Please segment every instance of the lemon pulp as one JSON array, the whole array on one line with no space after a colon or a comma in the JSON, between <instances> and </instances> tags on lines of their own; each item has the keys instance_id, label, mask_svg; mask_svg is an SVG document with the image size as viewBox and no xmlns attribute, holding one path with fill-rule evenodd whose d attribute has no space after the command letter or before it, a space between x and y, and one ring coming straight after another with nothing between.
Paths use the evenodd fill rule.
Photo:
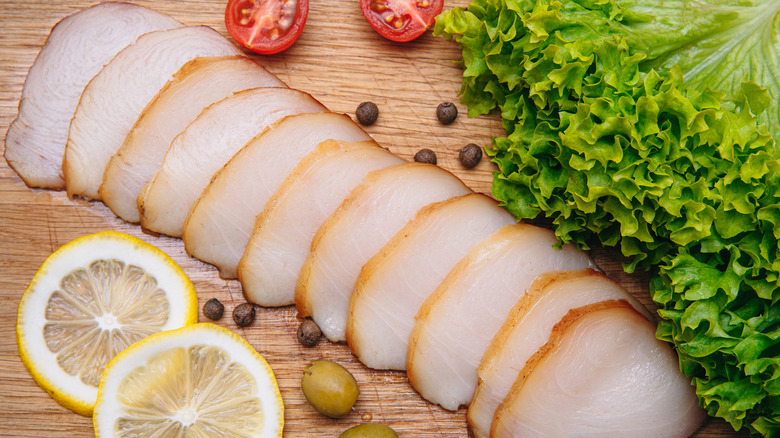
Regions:
<instances>
[{"instance_id":1,"label":"lemon pulp","mask_svg":"<svg viewBox=\"0 0 780 438\"><path fill-rule=\"evenodd\" d=\"M111 358L131 344L160 330L167 323L169 312L169 303L164 292L158 288L156 280L139 267L126 264L118 260L99 260L90 264L88 268L78 268L62 279L59 289L51 294L46 307L46 321L43 335L49 350L56 355L58 364L67 374L79 376L82 382L97 388L103 370Z\"/></svg>"},{"instance_id":2,"label":"lemon pulp","mask_svg":"<svg viewBox=\"0 0 780 438\"><path fill-rule=\"evenodd\" d=\"M160 436L194 437L240 437L255 436L261 432L264 423L262 405L256 394L258 388L253 377L242 365L232 362L224 351L217 346L198 345L187 348L177 348L159 353L151 357L144 366L134 369L120 383L117 393L120 412L115 424L116 436L123 437Z\"/></svg>"}]
</instances>

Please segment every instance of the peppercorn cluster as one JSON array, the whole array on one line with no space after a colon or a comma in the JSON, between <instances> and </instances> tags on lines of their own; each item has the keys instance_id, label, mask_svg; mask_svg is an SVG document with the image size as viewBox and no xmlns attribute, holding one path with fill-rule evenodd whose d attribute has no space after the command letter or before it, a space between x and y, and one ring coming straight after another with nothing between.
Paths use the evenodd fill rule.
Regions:
<instances>
[{"instance_id":1,"label":"peppercorn cluster","mask_svg":"<svg viewBox=\"0 0 780 438\"><path fill-rule=\"evenodd\" d=\"M482 149L477 145L473 143L468 143L459 153L459 160L464 168L471 169L477 166L481 160L482 156ZM363 125L371 125L375 123L378 118L379 110L376 104L370 101L366 101L358 105L355 114L357 121ZM436 107L436 116L440 123L444 125L452 124L456 120L458 113L457 106L451 102L443 102ZM437 157L434 151L428 148L423 148L416 153L414 157L415 162L425 163L437 165Z\"/></svg>"}]
</instances>

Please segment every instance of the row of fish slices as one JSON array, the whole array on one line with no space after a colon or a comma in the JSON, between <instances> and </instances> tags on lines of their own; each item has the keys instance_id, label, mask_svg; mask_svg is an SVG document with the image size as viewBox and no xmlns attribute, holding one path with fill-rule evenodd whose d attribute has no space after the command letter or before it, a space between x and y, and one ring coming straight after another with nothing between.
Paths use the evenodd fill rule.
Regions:
<instances>
[{"instance_id":1,"label":"row of fish slices","mask_svg":"<svg viewBox=\"0 0 780 438\"><path fill-rule=\"evenodd\" d=\"M357 237L371 238L372 249L360 251L362 247L358 244L356 258L351 262L351 266L345 268L338 278L345 286L337 299L332 301L328 299L330 292L326 289L321 289L320 294L326 304L327 309L321 309L321 306L311 306L311 313L322 321L332 321L332 314L336 318L334 326L338 332L341 326L346 326L348 317L344 315L349 309L352 279L360 275L360 269L374 253L373 249L381 248L386 241L391 240L395 230L403 227L421 206L425 206L436 200L442 201L435 206L446 205L450 200L473 199L475 195L462 196L469 191L460 183L453 182L457 180L451 175L439 169L428 166L406 164L387 167L386 169L373 172L357 192L356 196L348 196L350 202L344 201L351 208L338 209L339 213L324 221L329 226L323 226L314 240L317 244L313 248L319 247L319 250L312 250L304 263L308 265L320 266L320 272L329 273L329 267L340 265L338 257L333 258L331 252L338 253L344 249L338 245L338 237L342 237L345 232L352 231L353 226L360 225L360 214L365 212L360 209L366 205L373 206L374 208L388 205L393 206L394 202L386 203L376 201L380 199L386 201L391 201L400 194L402 198L410 186L396 183L399 176L418 177L415 181L420 182L425 186L425 181L431 182L430 187L441 189L437 194L424 194L417 199L405 200L404 209L398 213L387 218L380 214L374 214L374 225L385 226L382 230L385 234L372 232L372 227L365 227L361 233L356 233L355 242L361 242ZM426 317L419 319L425 322L425 326L431 334L426 337L421 335L420 323L415 329L418 333L411 338L416 342L414 348L410 348L410 352L414 352L417 357L424 356L434 356L439 365L446 365L450 363L460 361L461 352L470 357L471 361L462 361L466 366L462 368L467 376L475 366L474 363L481 355L479 351L485 343L486 335L493 331L489 327L481 332L479 336L473 336L471 340L479 344L475 349L473 345L468 345L464 342L460 342L467 338L457 338L458 342L449 345L454 345L460 349L460 353L456 354L452 351L437 351L441 335L446 337L446 333L442 332L442 328L451 328L454 314L460 315L469 310L469 306L464 306L452 297L466 297L477 296L471 293L476 286L481 284L478 280L493 279L492 275L480 276L481 271L488 272L487 267L492 267L490 256L503 255L503 260L512 260L507 254L512 254L518 245L516 242L510 244L516 236L527 234L537 237L540 242L544 242L544 235L551 236L550 232L523 225L501 227L501 233L507 236L489 244L479 245L478 257L469 257L460 262L457 269L453 270L454 274L447 277L447 281L442 282L448 286L437 288L430 298L436 298L436 300L428 299L420 306L424 311ZM197 196L204 176L208 176L217 167L216 163L221 164L229 159L229 151L219 158L202 154L206 149L197 147L198 143L194 141L188 142L181 140L180 144L186 145L178 148L182 150L178 163L174 161L168 173L173 175L171 187L180 191L175 197L165 198L165 191L160 191L163 193L162 200L177 203L179 199L183 198L185 202L180 205L176 216L176 220L172 221L168 233L176 235L180 226L182 230L186 228L184 224L179 224L182 214L186 215L191 198L193 193ZM112 120L113 115L106 119L96 108L101 108L100 104L93 104L92 110L87 103L76 114L82 114L78 120L88 120L80 125L94 128L98 124L83 115L95 114L97 119L105 122L108 128L115 128L116 132L110 132L108 138L115 139L121 137L124 130L132 121L128 123L127 120L132 118L133 111L138 108L137 102L123 102L122 107L118 113L127 116L122 121ZM453 403L446 398L450 395L437 393L436 385L433 385L433 392L426 390L425 386L430 386L431 381L435 382L440 377L440 373L435 373L431 375L420 377L427 369L429 370L434 367L414 367L423 360L410 360L410 378L415 387L428 398L443 405ZM75 157L68 168L79 168L74 164L83 159L90 164L83 167L92 170L101 168L98 164L105 160L106 150L111 150L116 141L110 142L108 147L92 151L88 141L79 141L79 136L77 132L74 136L77 146L73 147L71 155ZM561 259L561 261L554 261L546 266L544 262L545 257L534 257L526 256L529 262L542 259L539 269L553 269L577 267L584 261L576 256L571 259L572 266L567 265L568 261ZM193 178L181 177L181 169L193 168L187 166L196 166L202 181L189 185ZM94 187L94 175L88 175L84 178L80 178L80 174L74 171L66 172L71 174L75 182L70 187L78 187L76 180L80 180L83 185L85 180L87 186ZM211 41L212 36L204 36L209 33L201 28L190 28L202 30L193 31L189 28L185 31L172 32L171 35L176 34L192 36L203 34L203 41ZM105 74L102 81L95 81L94 84L112 84L112 79L121 68L115 66L120 64L116 64L111 68L105 70L111 72L115 74ZM518 289L518 285L511 282L501 284L500 281L492 286L492 290L504 291ZM159 83L159 78L151 78L147 81L132 85L144 88L147 93ZM96 91L104 88L93 85L87 99L82 100L86 102L99 101L100 92ZM236 149L227 149L231 152L237 149L244 151L240 136L231 139L231 146ZM231 184L246 185L247 179L237 178L227 178L228 183L225 187L230 187L230 181L235 181ZM146 38L142 41L175 41L175 39L161 38L158 33L153 37ZM272 120L277 120L270 115L260 120L259 127L270 125ZM93 196L90 188L80 194L77 189L71 189L72 195L78 195L88 197ZM194 48L192 53L211 53L211 42L206 42L207 48L200 52L201 48ZM307 297L310 291L308 286L299 286L298 290L306 293L296 293L296 298L300 295ZM493 318L488 325L494 327L501 324L502 314ZM245 93L254 97L259 94L267 94L272 92L267 90L262 90L262 92L256 91ZM315 280L312 284L316 286L330 280L327 275L319 280ZM526 284L531 281L534 270L524 274ZM503 293L502 298L510 300L517 297L510 293ZM240 102L242 98L230 99L230 102L223 105L234 104ZM455 371L445 375L456 378L461 372ZM278 126L255 138L255 140L276 130ZM551 246L551 241L542 246L542 250L549 250ZM214 217L225 217L224 210L216 210L219 214ZM147 49L155 46L149 43L138 46ZM506 300L502 306L494 306L500 309L509 307ZM222 44L215 42L213 47L219 47L215 51L221 50ZM133 59L129 54L117 59ZM461 329L468 329L469 324L460 324ZM285 109L276 107L276 111L282 111L283 115L291 113L284 113ZM305 298L299 307L304 308L307 302ZM343 255L352 255L351 250L339 254ZM222 117L213 117L214 122L219 122ZM220 114L213 108L209 108L213 114ZM469 392L469 385L465 385L465 390L464 394ZM297 93L293 91L281 92L292 95ZM162 202L160 208L167 207L167 202ZM477 312L472 311L465 316L473 316ZM77 152L86 151L86 158ZM324 312L325 316L317 317L318 312ZM302 102L307 101L305 97L299 95ZM266 113L274 115L274 108ZM447 311L443 311L448 305L453 306ZM368 149L376 148L376 145L369 145ZM169 66L162 70L166 72L170 70ZM312 140L310 148L317 144ZM438 319L429 316L439 314ZM518 267L510 262L505 262L511 266ZM103 91L106 97L110 95L107 91ZM445 383L452 382L448 379L443 379ZM192 139L196 138L194 134L189 134ZM220 174L225 173L225 169L221 169ZM302 117L305 115L289 117L289 118ZM253 120L257 123L258 119L251 119L250 124ZM153 180L149 188L155 185ZM146 209L142 209L141 213L146 213ZM558 259L557 255L553 255L553 259ZM342 144L343 149L350 149ZM88 152L95 152L94 157ZM197 165L204 165L203 170ZM332 244L327 246L328 239ZM208 120L207 116L200 120ZM90 129L82 129L86 133ZM420 348L424 344L429 347ZM147 94L139 93L140 97ZM284 121L277 122L280 126ZM351 319L356 319L354 313ZM335 338L341 335L331 335ZM247 97L246 101L253 101ZM103 106L107 99L103 99ZM193 133L200 132L193 129ZM151 208L155 212L158 208ZM326 243L320 245L321 240ZM188 146L193 143L197 146ZM107 186L103 177L104 186ZM166 53L164 48L161 53ZM303 284L309 283L308 279ZM202 157L208 157L202 161ZM229 194L236 191L228 191ZM131 195L128 199L134 199ZM337 195L332 199L338 199ZM522 286L519 290L525 290ZM412 372L415 368L418 372ZM533 255L539 256L538 252ZM178 135L174 140L179 139ZM129 130L134 131L134 127ZM164 159L162 164L166 164ZM276 197L278 202L280 197ZM198 204L202 204L199 199ZM466 397L461 394L461 398ZM518 393L514 390L513 394ZM328 325L323 323L324 327ZM428 342L419 342L423 340ZM109 89L111 87L103 87ZM250 130L241 132L249 132Z\"/></svg>"},{"instance_id":2,"label":"row of fish slices","mask_svg":"<svg viewBox=\"0 0 780 438\"><path fill-rule=\"evenodd\" d=\"M521 360L515 356L519 346L531 353L541 349L554 332L553 327L570 309L610 300L630 301L639 317L627 316L625 311L613 313L620 319L639 321L638 336L622 337L622 344L613 337L602 337L605 345L623 348L626 342L640 346L639 350L658 353L643 363L628 361L628 366L646 366L643 385L623 386L626 398L634 403L604 419L590 419L585 429L597 427L600 434L625 431L626 423L638 425L637 431L651 436L687 436L700 425L703 413L690 386L677 369L671 347L657 340L648 313L631 295L615 283L592 270L554 272L559 269L577 269L591 265L586 255L567 245L561 252L552 248L556 240L550 231L524 224L501 224L501 210L489 199L476 194L458 196L426 206L365 264L351 296L339 278L344 267L340 262L327 263L323 271L335 277L319 282L324 285L320 302L301 302L296 290L296 303L300 312L333 329L332 325L344 318L339 310L345 291L350 299L350 312L347 317L347 340L354 353L369 367L407 369L411 384L427 399L452 410L472 401L474 408L469 420L475 436L489 431L500 402L521 388L511 388L531 354ZM390 213L396 191L388 189L394 180L381 181L380 176L395 167L369 176L317 232L321 239L333 230L333 223L345 223L330 239L349 240L348 231L367 215L357 209L363 205L370 214ZM452 236L468 227L469 219L479 218L488 224L489 236L457 249L452 246ZM537 283L555 283L555 287L543 287L553 297L545 310L528 311L532 306L527 302L519 303L527 286L531 291ZM576 433L583 431L583 419L572 414L549 424ZM343 246L334 245L328 255L335 259L354 256L355 249L350 242ZM529 346L528 334L518 328L520 317L537 321L524 327L536 329L536 346ZM481 363L483 376L479 380L484 389L489 381L492 388L471 400L478 385L477 368ZM363 239L386 240L377 229L374 233L359 234ZM496 382L487 378L490 373L504 373L504 380ZM317 257L319 243L315 237L309 257ZM604 368L584 366L597 377ZM501 353L514 355L513 360L497 361ZM373 282L378 293L366 292L365 285ZM342 283L341 292L327 286ZM613 382L617 384L625 373L617 373ZM503 420L511 409L505 404ZM308 282L304 269L301 282ZM589 282L590 294L584 293ZM477 418L481 409L484 418ZM617 366L609 371L621 371Z\"/></svg>"},{"instance_id":3,"label":"row of fish slices","mask_svg":"<svg viewBox=\"0 0 780 438\"><path fill-rule=\"evenodd\" d=\"M589 264L584 255L567 246L562 252L551 249L555 239L549 231L523 224L505 225L472 247L467 257L456 264L442 281L441 260L454 253L451 233L472 217L496 207L473 193L428 206L386 245L363 269L351 298L347 338L354 353L369 366L397 369L407 352L403 341L409 336L406 368L412 385L426 398L452 410L470 401L469 420L473 435L486 437L494 421L497 435L516 436L531 432L579 435L589 429L601 434L629 432L643 436L689 436L704 418L691 387L678 370L671 347L655 338L649 314L626 290L593 269L536 274L546 269L579 267ZM530 373L525 364L542 362L534 353L549 348L548 338L565 338L563 329L553 328L576 306L602 311L606 302L615 308L628 307L609 313L608 322L618 327L627 322L620 332L597 336L601 350L594 349L593 358L622 356L624 362L599 366L591 361L570 361L581 380L603 384L571 401L568 388L544 392L549 398L547 407L563 403L574 411L558 410L555 418L547 416L547 428L516 421L516 405L527 399L515 394L529 394L524 385ZM604 397L597 391L613 385L622 390L622 399ZM379 293L368 299L359 295L373 280ZM435 292L427 298L418 286L429 279ZM538 421L544 415L528 415L529 409L522 408L522 418ZM596 419L578 413L600 411L609 413ZM394 358L395 366L379 363L377 358ZM504 321L503 309L507 308L521 296ZM527 294L515 292L533 280ZM595 316L578 308L584 321ZM519 274L499 275L491 267L503 273L513 271ZM625 355L619 352L628 346L634 348ZM645 369L640 375L631 375L640 367ZM570 323L567 334L576 331ZM405 329L414 326L411 335ZM627 307L616 300L632 304Z\"/></svg>"},{"instance_id":4,"label":"row of fish slices","mask_svg":"<svg viewBox=\"0 0 780 438\"><path fill-rule=\"evenodd\" d=\"M484 366L489 357L513 352L521 345L529 352L543 349L546 340L559 331L552 328L572 306L616 302L608 307L626 307L614 300L630 301L636 309L613 311L606 321L619 325L631 320L626 329L637 335L621 336L601 336L601 345L619 350L630 345L650 359L640 362L630 358L609 369L602 385L621 384L627 375L632 385L622 385L621 409L603 418L583 418L573 411L548 425L572 433L595 428L602 434L625 432L630 424L632 433L648 436L687 436L697 428L704 415L690 386L677 369L670 346L657 340L646 310L614 282L592 270L546 273L538 283L555 283L554 279L563 279L553 288L545 286L544 291L558 291L552 299L553 315L548 311L527 312L529 303L515 305L505 321L501 311L518 298L518 277L530 284L537 274L548 269L589 266L588 257L568 246L563 252L552 249L556 238L549 231L523 224L504 225L470 250L469 256L456 265L437 288L432 297L426 298L419 313L412 303L399 312L397 308L407 304L406 297L395 293L419 278L437 278L435 264L452 249L450 231L468 222L467 216L485 219L499 210L492 199L469 193L431 204L421 209L363 268L354 293L346 293L351 304L346 326L366 328L366 333L354 329L346 336L354 353L365 363L376 365L374 355L388 355L383 347L398 340L402 347L389 354L397 361L406 355L404 327L416 326L409 340L408 354L419 356L406 361L411 383L428 400L454 409L470 400L477 384L477 365L483 362L480 385L486 385L489 373L505 373L504 380L493 384L491 401L485 388L472 402L475 414L469 414L472 431L478 436L493 425L493 411L500 430L512 437L527 422L513 422L515 405L524 399L516 396L524 387L511 387L527 359ZM367 216L388 213L397 205L389 201L400 193L408 195L408 190L397 190L397 178L382 179L383 175L404 171L408 164L374 171L342 202L342 206L324 221L312 243L309 257L316 256L319 239L333 232L334 224L344 224L331 239L349 240L348 232ZM310 314L329 329L342 320L343 293L324 287L320 303L295 301L301 313ZM331 285L345 282L340 257L366 257L349 244L343 246L333 245L323 271L334 276L321 283ZM292 177L299 187L309 187L307 199L316 199L320 191L327 192L328 181L320 180L321 184L306 184L308 171L316 173L316 158L310 158ZM389 283L375 297L382 302L363 301L364 308L374 313L355 314L361 282L371 282L374 276ZM528 323L537 330L537 349L527 346L528 339L518 330L520 315L548 325ZM523 274L502 277L510 284L490 283L496 273L489 268L503 265ZM574 361L594 376L583 378L587 381L604 374L604 367L593 366L587 361ZM597 406L579 405L592 410L614 407L615 399L600 399L594 389L590 399L607 401ZM374 228L374 233L357 234L361 237L383 241L388 238ZM366 336L364 345L372 351L361 351L353 337ZM571 393L563 390L546 394L563 395L550 403L554 406ZM646 367L646 371L637 377L631 375L631 367ZM406 245L411 247L404 258L395 248ZM384 276L377 275L383 262L389 263ZM478 410L488 411L487 420L477 418ZM504 336L492 336L493 328L503 325L497 332ZM284 202L284 194L277 193L277 202ZM511 403L498 404L512 394ZM582 293L590 280L590 294ZM498 292L485 297L484 290ZM428 316L437 312L437 320ZM301 276L307 283L305 269Z\"/></svg>"},{"instance_id":5,"label":"row of fish slices","mask_svg":"<svg viewBox=\"0 0 780 438\"><path fill-rule=\"evenodd\" d=\"M697 427L703 416L691 388L676 368L676 362L669 346L655 339L649 313L622 287L590 268L563 272L554 269L584 267L590 263L584 255L569 246L558 252L552 248L556 238L549 231L523 224L512 225L512 219L489 198L475 193L432 204L424 208L364 266L350 299L350 313L347 319L347 339L353 352L368 366L381 369L407 369L412 385L426 398L450 409L469 403L469 422L474 436L487 436L495 411L507 395L520 391L512 386L531 355L544 346L553 331L553 327L570 309L610 300L624 300L632 304L644 325L640 336L626 340L656 352L662 361L648 361L651 370L643 387L653 389L653 395L628 391L628 397L645 411L631 404L608 420L636 422L638 430L653 436L687 436ZM573 416L556 420L555 425L565 425L577 431L582 419ZM670 408L659 415L642 415L659 406L652 401ZM588 427L600 427L600 433L617 432L594 420ZM622 348L613 338L604 337L605 343ZM452 239L454 235L473 236L472 240ZM530 285L526 294L518 293L524 283ZM655 385L669 375L667 386ZM681 413L677 418L667 418L667 412ZM548 269L554 270L536 277L537 273ZM596 376L604 370L593 368Z\"/></svg>"}]
</instances>

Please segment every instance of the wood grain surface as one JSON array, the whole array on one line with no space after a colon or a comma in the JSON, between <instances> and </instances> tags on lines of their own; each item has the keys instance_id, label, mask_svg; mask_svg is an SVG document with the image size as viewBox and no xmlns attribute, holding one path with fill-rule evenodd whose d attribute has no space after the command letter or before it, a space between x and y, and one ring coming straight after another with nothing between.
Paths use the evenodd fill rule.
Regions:
<instances>
[{"instance_id":1,"label":"wood grain surface","mask_svg":"<svg viewBox=\"0 0 780 438\"><path fill-rule=\"evenodd\" d=\"M239 282L221 280L215 269L186 255L181 240L144 234L139 228L117 219L102 203L69 200L64 193L28 189L4 160L0 160L0 436L29 437L80 437L93 435L91 419L74 414L56 403L36 385L18 357L15 335L16 311L22 293L39 266L52 251L76 237L106 229L129 233L161 248L183 267L195 284L201 305L213 296L226 303L226 315L219 323L244 336L268 361L277 375L286 408L286 437L335 436L347 428L367 421L383 422L395 428L402 437L467 437L465 409L452 413L426 402L410 387L404 373L368 370L351 355L346 345L324 341L311 350L298 346L295 334L299 321L293 307L261 310L254 324L246 329L235 326L229 316L232 308L244 301ZM379 120L366 130L381 144L409 161L421 147L435 150L440 166L454 172L476 191L489 193L493 166L485 159L475 170L462 169L457 158L459 149L468 143L488 145L491 137L503 134L497 114L470 119L456 97L460 86L459 49L456 43L432 36L430 32L412 43L398 44L385 40L371 29L360 12L358 0L324 0L311 2L308 24L298 42L285 53L257 59L290 86L308 92L332 110L353 115L358 103L373 100L380 108ZM15 116L25 76L53 25L65 16L94 3L87 0L1 0L0 5L0 130L4 144L6 130ZM304 400L298 381L307 362L322 357L342 363L357 377L362 393L351 414L340 420L327 419L315 412ZM188 25L206 24L226 35L223 18L225 0L140 1L136 2L168 14ZM593 250L593 256L605 271L652 308L647 289L647 274L622 274L619 258L611 251ZM456 101L461 114L453 124L443 127L435 118L435 106L444 101ZM740 436L727 423L713 418L694 436L703 437ZM465 6L467 0L446 0L445 7Z\"/></svg>"}]
</instances>

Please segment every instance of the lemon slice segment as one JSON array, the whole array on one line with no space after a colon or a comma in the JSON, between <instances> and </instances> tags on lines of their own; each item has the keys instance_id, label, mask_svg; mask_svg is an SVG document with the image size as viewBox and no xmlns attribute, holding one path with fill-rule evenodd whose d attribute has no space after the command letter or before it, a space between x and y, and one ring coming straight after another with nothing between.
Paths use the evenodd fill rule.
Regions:
<instances>
[{"instance_id":1,"label":"lemon slice segment","mask_svg":"<svg viewBox=\"0 0 780 438\"><path fill-rule=\"evenodd\" d=\"M181 268L161 250L134 237L122 233L107 231L78 238L62 247L49 256L36 273L21 299L18 310L16 332L20 357L37 383L62 405L84 416L91 415L96 398L99 381L105 367L116 354L135 342L157 332L178 328L197 322L198 302L193 285Z\"/></svg>"},{"instance_id":2,"label":"lemon slice segment","mask_svg":"<svg viewBox=\"0 0 780 438\"><path fill-rule=\"evenodd\" d=\"M101 380L93 420L97 437L281 437L284 423L284 409L281 396L273 371L264 359L246 340L226 329L212 323L200 323L172 331L155 334L131 346L116 356L108 365Z\"/></svg>"}]
</instances>

